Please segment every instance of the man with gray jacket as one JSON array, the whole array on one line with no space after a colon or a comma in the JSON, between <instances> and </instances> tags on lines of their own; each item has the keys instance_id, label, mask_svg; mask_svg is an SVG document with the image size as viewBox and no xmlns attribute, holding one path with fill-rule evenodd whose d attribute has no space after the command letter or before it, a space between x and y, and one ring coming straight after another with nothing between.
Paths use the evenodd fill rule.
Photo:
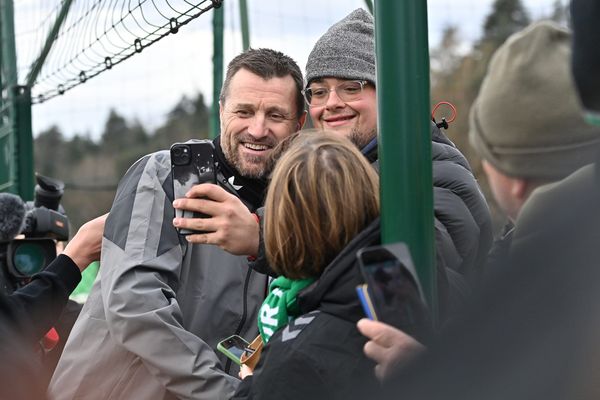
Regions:
<instances>
[{"instance_id":1,"label":"man with gray jacket","mask_svg":"<svg viewBox=\"0 0 600 400\"><path fill-rule=\"evenodd\" d=\"M173 226L174 213L170 153L162 151L141 158L129 170L120 183L104 231L100 276L73 329L50 385L49 394L52 399L228 399L237 387L237 368L214 352L218 341L237 333L249 340L257 335L257 310L264 298L267 286L267 277L248 268L246 257L234 256L214 246L189 243ZM278 142L301 128L305 118L304 105L301 92L303 81L301 71L293 60L279 52L267 49L256 49L240 54L229 65L220 100L221 136L215 140L215 159L223 176L248 207L247 214L261 205L266 185L266 161ZM221 196L237 197L223 190Z\"/></svg>"}]
</instances>

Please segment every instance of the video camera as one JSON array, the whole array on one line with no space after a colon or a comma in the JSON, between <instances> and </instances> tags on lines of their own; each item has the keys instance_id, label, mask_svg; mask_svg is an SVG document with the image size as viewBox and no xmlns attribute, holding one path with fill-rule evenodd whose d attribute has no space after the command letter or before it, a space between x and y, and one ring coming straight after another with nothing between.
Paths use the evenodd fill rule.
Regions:
<instances>
[{"instance_id":1,"label":"video camera","mask_svg":"<svg viewBox=\"0 0 600 400\"><path fill-rule=\"evenodd\" d=\"M5 291L9 293L27 283L32 275L41 271L52 261L56 258L56 242L69 240L69 222L64 210L60 203L64 190L64 183L55 179L36 174L37 183L33 202L24 203L21 198L15 195L0 192L0 259L0 280Z\"/></svg>"}]
</instances>

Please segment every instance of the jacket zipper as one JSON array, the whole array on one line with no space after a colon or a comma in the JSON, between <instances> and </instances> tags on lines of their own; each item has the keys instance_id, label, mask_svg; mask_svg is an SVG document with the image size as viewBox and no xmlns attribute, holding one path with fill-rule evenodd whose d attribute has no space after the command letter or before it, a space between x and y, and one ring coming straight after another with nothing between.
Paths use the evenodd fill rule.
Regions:
<instances>
[{"instance_id":1,"label":"jacket zipper","mask_svg":"<svg viewBox=\"0 0 600 400\"><path fill-rule=\"evenodd\" d=\"M248 301L247 297L248 293L248 288L250 279L252 272L251 268L247 267L247 272L244 285L243 296L243 311L241 319L239 324L235 332L236 336L240 334L247 318L247 310L248 304L247 306ZM232 360L228 359L227 360L225 367L226 372L229 374L230 372Z\"/></svg>"}]
</instances>

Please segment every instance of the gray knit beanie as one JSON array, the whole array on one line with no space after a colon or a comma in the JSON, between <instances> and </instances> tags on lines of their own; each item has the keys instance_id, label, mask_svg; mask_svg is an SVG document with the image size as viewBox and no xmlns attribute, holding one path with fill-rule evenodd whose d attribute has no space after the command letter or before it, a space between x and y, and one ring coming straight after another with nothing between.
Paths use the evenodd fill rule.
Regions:
<instances>
[{"instance_id":1,"label":"gray knit beanie","mask_svg":"<svg viewBox=\"0 0 600 400\"><path fill-rule=\"evenodd\" d=\"M587 125L583 119L570 71L570 33L551 22L539 22L512 36L497 50L490 63L478 96L471 109L469 139L481 157L490 163L498 170L508 176L533 179L561 179L580 167L595 160L600 150L600 128Z\"/></svg>"},{"instance_id":2,"label":"gray knit beanie","mask_svg":"<svg viewBox=\"0 0 600 400\"><path fill-rule=\"evenodd\" d=\"M316 43L308 58L306 69L307 84L318 78L331 77L342 79L349 79L366 80L375 85L376 79L374 38L374 24L372 15L362 9L356 9L343 19L332 26Z\"/></svg>"}]
</instances>

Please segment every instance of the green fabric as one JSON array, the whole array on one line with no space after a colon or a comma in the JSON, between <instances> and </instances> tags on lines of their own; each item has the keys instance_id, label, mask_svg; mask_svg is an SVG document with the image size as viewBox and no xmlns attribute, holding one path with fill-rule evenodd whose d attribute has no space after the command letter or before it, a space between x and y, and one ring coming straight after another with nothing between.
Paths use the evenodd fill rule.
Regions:
<instances>
[{"instance_id":1,"label":"green fabric","mask_svg":"<svg viewBox=\"0 0 600 400\"><path fill-rule=\"evenodd\" d=\"M100 263L96 261L89 265L83 272L81 281L72 293L70 297L73 300L82 303L86 300L95 281L99 268Z\"/></svg>"},{"instance_id":2,"label":"green fabric","mask_svg":"<svg viewBox=\"0 0 600 400\"><path fill-rule=\"evenodd\" d=\"M585 112L584 117L587 123L591 125L600 126L600 113L589 112Z\"/></svg>"},{"instance_id":3,"label":"green fabric","mask_svg":"<svg viewBox=\"0 0 600 400\"><path fill-rule=\"evenodd\" d=\"M259 311L258 322L259 331L264 343L267 343L271 336L279 329L285 326L294 318L301 314L297 302L297 296L300 291L308 286L315 281L315 278L310 278L299 280L291 280L281 275L270 283L268 295L264 301Z\"/></svg>"}]
</instances>

